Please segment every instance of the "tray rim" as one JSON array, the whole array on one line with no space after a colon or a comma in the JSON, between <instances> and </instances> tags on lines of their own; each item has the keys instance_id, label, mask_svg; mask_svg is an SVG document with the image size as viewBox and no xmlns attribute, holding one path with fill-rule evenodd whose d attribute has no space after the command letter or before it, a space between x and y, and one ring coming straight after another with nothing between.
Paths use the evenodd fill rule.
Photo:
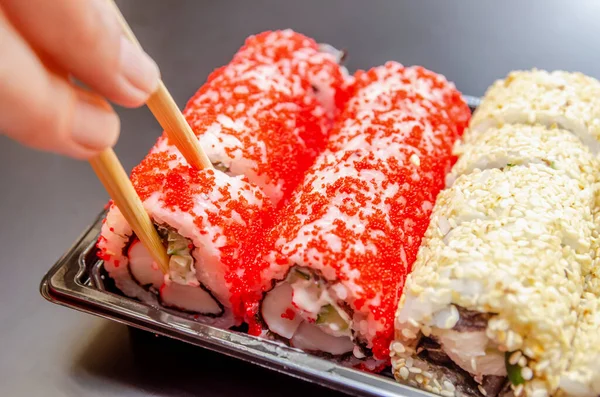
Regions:
<instances>
[{"instance_id":1,"label":"tray rim","mask_svg":"<svg viewBox=\"0 0 600 397\"><path fill-rule=\"evenodd\" d=\"M386 377L346 367L342 365L281 344L234 331L224 330L163 311L130 298L95 289L80 283L76 280L85 270L81 264L81 256L97 238L102 220L106 211L102 211L88 228L76 239L74 244L62 255L42 279L39 288L41 295L51 303L160 335L214 351L231 357L334 390L355 396L410 397L430 397L435 395L398 382ZM135 313L131 313L131 308L115 307L115 302L120 300L125 301L133 308L141 309Z\"/></svg>"}]
</instances>

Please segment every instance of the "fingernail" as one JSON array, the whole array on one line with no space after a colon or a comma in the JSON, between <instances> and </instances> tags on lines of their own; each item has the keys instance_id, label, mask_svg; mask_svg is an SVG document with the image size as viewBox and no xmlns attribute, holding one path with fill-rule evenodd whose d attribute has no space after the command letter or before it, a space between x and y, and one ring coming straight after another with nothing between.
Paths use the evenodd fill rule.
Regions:
<instances>
[{"instance_id":1,"label":"fingernail","mask_svg":"<svg viewBox=\"0 0 600 397\"><path fill-rule=\"evenodd\" d=\"M154 61L142 50L122 35L120 43L120 62L121 72L128 87L129 94L136 100L144 100L154 92L158 86L160 75L158 67Z\"/></svg>"},{"instance_id":2,"label":"fingernail","mask_svg":"<svg viewBox=\"0 0 600 397\"><path fill-rule=\"evenodd\" d=\"M74 110L72 130L72 138L78 144L88 149L95 150L102 150L114 146L118 138L120 126L119 118L112 110L104 104L100 104L92 97L84 94L80 95Z\"/></svg>"}]
</instances>

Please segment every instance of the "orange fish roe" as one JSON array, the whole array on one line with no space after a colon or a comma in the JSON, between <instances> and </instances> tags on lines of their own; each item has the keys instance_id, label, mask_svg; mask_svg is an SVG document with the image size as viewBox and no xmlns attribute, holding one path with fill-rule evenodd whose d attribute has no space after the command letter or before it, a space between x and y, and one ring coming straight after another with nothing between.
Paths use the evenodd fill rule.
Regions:
<instances>
[{"instance_id":1,"label":"orange fish roe","mask_svg":"<svg viewBox=\"0 0 600 397\"><path fill-rule=\"evenodd\" d=\"M328 151L320 156L292 197L271 235L276 250L272 266L304 266L315 270L331 283L340 282L350 294L343 301L369 325L353 324L353 329L369 345L375 358L389 360L389 346L394 334L394 315L406 276L411 269L438 193L443 188L445 175L453 163L452 146L468 121L468 108L452 85L440 76L421 68L405 68L393 62L384 66L357 74L353 94L344 109L328 143Z\"/></svg>"}]
</instances>

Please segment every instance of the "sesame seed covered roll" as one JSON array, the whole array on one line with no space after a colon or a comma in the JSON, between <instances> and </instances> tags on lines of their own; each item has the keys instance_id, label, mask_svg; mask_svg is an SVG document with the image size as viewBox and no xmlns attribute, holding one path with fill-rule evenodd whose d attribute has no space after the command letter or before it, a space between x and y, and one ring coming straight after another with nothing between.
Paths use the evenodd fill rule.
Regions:
<instances>
[{"instance_id":1,"label":"sesame seed covered roll","mask_svg":"<svg viewBox=\"0 0 600 397\"><path fill-rule=\"evenodd\" d=\"M519 395L525 390L528 395L549 394L556 390L561 373L568 364L568 352L577 327L577 309L583 289L580 258L571 248L562 244L561 232L556 226L517 218L505 218L493 220L477 220L460 224L443 239L426 237L413 270L407 280L396 317L397 337L391 348L394 373L398 379L441 394L494 396L505 394L510 383ZM416 377L426 371L430 378Z\"/></svg>"},{"instance_id":2,"label":"sesame seed covered roll","mask_svg":"<svg viewBox=\"0 0 600 397\"><path fill-rule=\"evenodd\" d=\"M577 325L577 332L573 341L569 366L562 376L560 382L560 395L583 397L594 397L600 395L600 273L597 268L594 273L587 277L586 287L578 308L579 317Z\"/></svg>"},{"instance_id":3,"label":"sesame seed covered roll","mask_svg":"<svg viewBox=\"0 0 600 397\"><path fill-rule=\"evenodd\" d=\"M600 152L600 81L579 73L559 71L549 72L535 69L530 71L513 71L505 79L496 81L488 90L470 122L470 129L480 133L491 127L500 127L505 124L541 124L548 127L556 125L575 134L596 154Z\"/></svg>"},{"instance_id":4,"label":"sesame seed covered roll","mask_svg":"<svg viewBox=\"0 0 600 397\"><path fill-rule=\"evenodd\" d=\"M552 168L566 172L569 177L579 180L585 184L592 184L596 182L597 176L596 172L598 168L597 161L587 146L582 143L580 139L567 130L539 125L532 126L523 124L506 124L499 128L493 127L483 132L477 132L467 131L460 142L455 145L454 154L459 157L451 172L446 178L446 186L451 186L458 176L470 173L477 169L482 170L493 168L501 168L534 163L547 165Z\"/></svg>"},{"instance_id":5,"label":"sesame seed covered roll","mask_svg":"<svg viewBox=\"0 0 600 397\"><path fill-rule=\"evenodd\" d=\"M578 308L578 317L577 332L573 341L569 357L570 361L567 369L562 375L560 381L560 388L558 396L593 397L600 395L600 249L598 243L594 248L595 259L590 270L585 276L585 289ZM596 232L600 231L600 195L598 195L595 208Z\"/></svg>"},{"instance_id":6,"label":"sesame seed covered roll","mask_svg":"<svg viewBox=\"0 0 600 397\"><path fill-rule=\"evenodd\" d=\"M439 196L412 272L409 276L396 315L396 340L391 346L393 370L396 379L445 396L550 396L562 389L592 391L597 378L595 342L597 337L589 332L597 323L596 304L592 287L598 270L598 246L597 205L599 165L595 155L598 146L598 97L594 95L600 83L583 75L535 70L530 72L512 72L506 80L497 82L489 89L472 119L468 130L453 150L458 159L446 181L447 188Z\"/></svg>"},{"instance_id":7,"label":"sesame seed covered roll","mask_svg":"<svg viewBox=\"0 0 600 397\"><path fill-rule=\"evenodd\" d=\"M475 220L514 219L530 220L555 226L560 233L563 244L569 246L578 253L586 257L586 269L590 268L593 257L592 245L595 240L595 228L592 211L595 198L594 184L586 185L560 171L542 164L532 164L521 166L512 165L499 169L475 170L471 173L460 176L451 188L442 191L438 197L435 210L432 215L427 236L443 238L454 228L463 223Z\"/></svg>"}]
</instances>

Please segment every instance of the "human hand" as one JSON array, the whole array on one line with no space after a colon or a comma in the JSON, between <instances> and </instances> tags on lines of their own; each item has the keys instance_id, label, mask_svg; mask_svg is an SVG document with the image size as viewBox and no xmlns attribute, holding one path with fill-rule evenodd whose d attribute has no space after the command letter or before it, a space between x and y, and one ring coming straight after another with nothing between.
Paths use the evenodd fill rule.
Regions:
<instances>
[{"instance_id":1,"label":"human hand","mask_svg":"<svg viewBox=\"0 0 600 397\"><path fill-rule=\"evenodd\" d=\"M117 104L128 107L142 106L159 84L159 69L151 58L125 38L109 4L102 0L0 0L0 132L30 147L57 153L80 159L87 159L116 144L120 127L118 116L103 97ZM94 93L74 85L71 81L72 77L87 85Z\"/></svg>"}]
</instances>

